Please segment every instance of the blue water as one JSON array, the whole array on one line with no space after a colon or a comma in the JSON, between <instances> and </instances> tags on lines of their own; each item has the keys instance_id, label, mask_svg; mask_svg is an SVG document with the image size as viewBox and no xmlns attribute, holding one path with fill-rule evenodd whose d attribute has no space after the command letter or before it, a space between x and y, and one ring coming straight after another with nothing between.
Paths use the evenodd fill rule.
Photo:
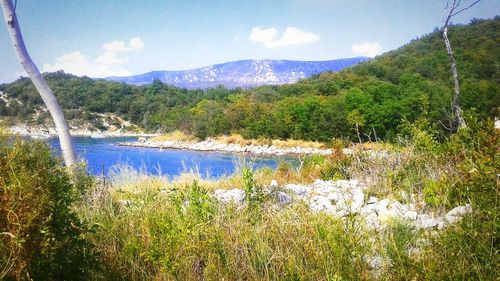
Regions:
<instances>
[{"instance_id":1,"label":"blue water","mask_svg":"<svg viewBox=\"0 0 500 281\"><path fill-rule=\"evenodd\" d=\"M280 161L293 162L293 159L284 157L266 157L249 155L214 152L189 151L175 150L164 150L148 148L124 147L116 145L117 142L130 141L137 141L136 137L97 138L83 137L74 137L74 144L78 156L86 161L89 173L96 175L100 175L104 172L107 176L111 171L116 170L116 165L128 165L138 170L142 170L155 175L162 175L175 176L186 171L194 171L198 172L205 178L217 178L226 175L233 174L241 163L245 163L256 169L268 166L272 168L276 168ZM54 148L57 155L60 155L60 147L58 138L50 138L47 142Z\"/></svg>"}]
</instances>

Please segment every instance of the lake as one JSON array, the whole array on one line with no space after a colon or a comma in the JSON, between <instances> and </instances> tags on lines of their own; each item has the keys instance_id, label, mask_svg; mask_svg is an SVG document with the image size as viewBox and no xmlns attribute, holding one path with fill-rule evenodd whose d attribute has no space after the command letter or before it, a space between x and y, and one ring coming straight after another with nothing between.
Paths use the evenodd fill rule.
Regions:
<instances>
[{"instance_id":1,"label":"lake","mask_svg":"<svg viewBox=\"0 0 500 281\"><path fill-rule=\"evenodd\" d=\"M74 137L74 143L77 155L87 162L89 174L100 175L104 172L106 175L118 165L128 165L138 170L142 170L154 175L162 175L175 176L188 171L194 171L198 172L205 178L216 178L234 173L238 166L244 163L256 169L266 167L276 168L280 161L294 162L293 158L272 156L272 157L214 152L209 152L160 149L129 147L124 147L116 145L117 142L129 141L137 141L137 137L112 137L102 138L80 137ZM57 155L60 155L60 147L58 138L49 138L48 141L52 148L54 148Z\"/></svg>"}]
</instances>

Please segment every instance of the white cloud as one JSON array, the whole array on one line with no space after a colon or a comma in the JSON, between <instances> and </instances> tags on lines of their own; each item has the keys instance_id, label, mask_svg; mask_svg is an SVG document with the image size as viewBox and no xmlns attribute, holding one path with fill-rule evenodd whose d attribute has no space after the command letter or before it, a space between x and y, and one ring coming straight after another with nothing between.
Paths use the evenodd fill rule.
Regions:
<instances>
[{"instance_id":1,"label":"white cloud","mask_svg":"<svg viewBox=\"0 0 500 281\"><path fill-rule=\"evenodd\" d=\"M138 49L142 49L144 47L144 43L142 39L139 37L134 37L129 40L129 44L130 48L134 50Z\"/></svg>"},{"instance_id":2,"label":"white cloud","mask_svg":"<svg viewBox=\"0 0 500 281\"><path fill-rule=\"evenodd\" d=\"M125 47L125 43L122 41L118 41L116 40L111 42L105 43L103 44L103 48L105 51L112 52L119 52L126 51L129 49Z\"/></svg>"},{"instance_id":3,"label":"white cloud","mask_svg":"<svg viewBox=\"0 0 500 281\"><path fill-rule=\"evenodd\" d=\"M118 57L119 53L132 51L140 49L144 47L144 43L140 37L134 37L130 38L128 46L122 41L117 40L105 43L102 47L104 52L94 59L84 55L79 51L75 51L68 53L56 58L54 64L47 63L43 65L43 72L51 72L60 70L80 76L86 75L92 77L125 76L130 75L130 72L122 66L129 60Z\"/></svg>"},{"instance_id":4,"label":"white cloud","mask_svg":"<svg viewBox=\"0 0 500 281\"><path fill-rule=\"evenodd\" d=\"M381 53L382 48L380 44L376 42L365 42L361 44L356 44L351 47L353 54L371 57L375 57L377 55Z\"/></svg>"},{"instance_id":5,"label":"white cloud","mask_svg":"<svg viewBox=\"0 0 500 281\"><path fill-rule=\"evenodd\" d=\"M278 31L274 28L269 28L265 29L260 27L253 27L250 36L249 35L250 40L257 42L267 42L273 40L276 36Z\"/></svg>"},{"instance_id":6,"label":"white cloud","mask_svg":"<svg viewBox=\"0 0 500 281\"><path fill-rule=\"evenodd\" d=\"M56 61L52 64L43 64L43 72L51 72L60 70L64 70L65 72L80 76L86 75L92 77L122 76L131 75L126 69L115 67L111 67L110 65L101 63L96 61L94 62L90 60L79 51L74 51L56 58Z\"/></svg>"},{"instance_id":7,"label":"white cloud","mask_svg":"<svg viewBox=\"0 0 500 281\"><path fill-rule=\"evenodd\" d=\"M125 60L117 57L117 53L108 51L106 52L96 58L96 62L102 64L110 64L108 65L117 64L121 64L125 62Z\"/></svg>"},{"instance_id":8,"label":"white cloud","mask_svg":"<svg viewBox=\"0 0 500 281\"><path fill-rule=\"evenodd\" d=\"M265 47L270 49L310 43L317 41L320 37L314 33L306 32L294 27L287 27L284 32L281 38L277 39L277 32L276 28L269 28L253 27L249 39L255 42L263 43Z\"/></svg>"},{"instance_id":9,"label":"white cloud","mask_svg":"<svg viewBox=\"0 0 500 281\"><path fill-rule=\"evenodd\" d=\"M143 40L139 37L133 37L129 39L129 43L127 47L124 41L121 41L115 40L111 42L105 43L103 44L103 48L105 51L112 52L116 52L114 53L121 52L131 51L133 50L142 49L145 45Z\"/></svg>"}]
</instances>

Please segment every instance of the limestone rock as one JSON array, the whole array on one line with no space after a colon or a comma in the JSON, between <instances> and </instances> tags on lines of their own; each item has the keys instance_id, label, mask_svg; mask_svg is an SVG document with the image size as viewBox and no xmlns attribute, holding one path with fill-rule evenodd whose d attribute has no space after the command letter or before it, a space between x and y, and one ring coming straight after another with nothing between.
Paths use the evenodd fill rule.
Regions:
<instances>
[{"instance_id":1,"label":"limestone rock","mask_svg":"<svg viewBox=\"0 0 500 281\"><path fill-rule=\"evenodd\" d=\"M294 194L299 195L306 195L306 194L310 188L306 186L299 184L288 184L284 186L285 189L293 192Z\"/></svg>"},{"instance_id":2,"label":"limestone rock","mask_svg":"<svg viewBox=\"0 0 500 281\"><path fill-rule=\"evenodd\" d=\"M450 223L454 223L458 221L465 215L471 212L472 210L471 206L468 204L465 206L460 206L453 209L448 212L445 216L445 218L446 222Z\"/></svg>"},{"instance_id":3,"label":"limestone rock","mask_svg":"<svg viewBox=\"0 0 500 281\"><path fill-rule=\"evenodd\" d=\"M215 190L214 193L215 197L221 202L225 204L227 204L231 202L235 203L237 205L242 205L245 198L245 193L242 189L235 188L230 190L219 189Z\"/></svg>"},{"instance_id":4,"label":"limestone rock","mask_svg":"<svg viewBox=\"0 0 500 281\"><path fill-rule=\"evenodd\" d=\"M278 192L277 194L279 203L285 205L283 204L288 204L292 202L292 197L286 193L284 192Z\"/></svg>"},{"instance_id":5,"label":"limestone rock","mask_svg":"<svg viewBox=\"0 0 500 281\"><path fill-rule=\"evenodd\" d=\"M277 181L273 179L270 184L270 187L273 188L277 188L279 186Z\"/></svg>"}]
</instances>

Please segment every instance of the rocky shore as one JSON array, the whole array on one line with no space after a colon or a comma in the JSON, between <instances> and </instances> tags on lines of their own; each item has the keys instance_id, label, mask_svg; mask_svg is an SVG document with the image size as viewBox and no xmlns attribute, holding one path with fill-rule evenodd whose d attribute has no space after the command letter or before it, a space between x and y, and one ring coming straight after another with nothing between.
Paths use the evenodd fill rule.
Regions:
<instances>
[{"instance_id":1,"label":"rocky shore","mask_svg":"<svg viewBox=\"0 0 500 281\"><path fill-rule=\"evenodd\" d=\"M318 179L312 185L290 184L280 186L273 180L270 185L265 187L264 191L275 198L278 208L297 202L305 202L313 212L323 212L337 217L358 216L366 222L368 226L377 229L383 229L389 221L398 220L403 221L418 229L440 229L447 225L458 221L473 210L470 205L456 207L446 213L440 214L425 213L424 202L419 202L414 195L406 195L408 203L404 204L394 199L386 198L380 199L373 196L366 196L365 188L356 180L325 181ZM242 207L245 203L245 190L235 188L230 190L216 189L214 193L215 198L223 204L235 204Z\"/></svg>"},{"instance_id":2,"label":"rocky shore","mask_svg":"<svg viewBox=\"0 0 500 281\"><path fill-rule=\"evenodd\" d=\"M214 140L209 139L204 141L198 142L168 141L154 141L144 140L136 142L120 142L116 144L121 146L142 147L146 148L169 149L189 150L196 151L214 151L236 153L246 153L262 155L274 155L278 156L283 155L311 155L315 154L324 155L329 155L333 153L333 149L322 149L306 147L279 147L272 145L245 145L221 143Z\"/></svg>"},{"instance_id":3,"label":"rocky shore","mask_svg":"<svg viewBox=\"0 0 500 281\"><path fill-rule=\"evenodd\" d=\"M76 136L86 136L95 138L114 137L135 136L139 137L144 136L155 136L155 134L147 134L140 132L136 132L119 129L111 131L112 130L107 130L103 131L99 130L93 130L86 128L76 127L70 126L70 131L71 135ZM39 126L33 126L19 125L17 126L13 126L9 128L10 133L19 135L28 136L39 139L57 136L57 132L55 128L41 125Z\"/></svg>"}]
</instances>

